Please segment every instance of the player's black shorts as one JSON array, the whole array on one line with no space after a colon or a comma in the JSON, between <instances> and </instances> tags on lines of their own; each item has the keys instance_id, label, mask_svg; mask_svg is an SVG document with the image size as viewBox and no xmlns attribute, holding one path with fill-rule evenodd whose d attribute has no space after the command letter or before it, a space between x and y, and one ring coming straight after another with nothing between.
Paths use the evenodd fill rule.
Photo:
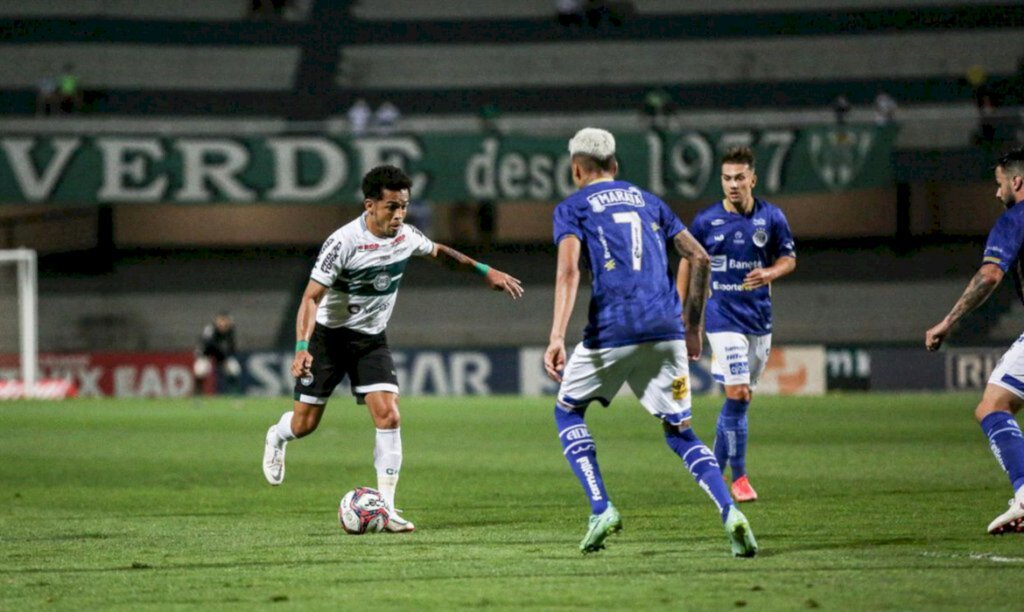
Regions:
<instances>
[{"instance_id":1,"label":"player's black shorts","mask_svg":"<svg viewBox=\"0 0 1024 612\"><path fill-rule=\"evenodd\" d=\"M358 403L364 403L366 393L377 391L387 391L398 394L398 382L393 360L385 333L369 335L342 327L333 329L317 323L310 339L308 349L313 358L310 377L295 380L294 398L304 403L316 405L326 404L336 386L348 377Z\"/></svg>"}]
</instances>

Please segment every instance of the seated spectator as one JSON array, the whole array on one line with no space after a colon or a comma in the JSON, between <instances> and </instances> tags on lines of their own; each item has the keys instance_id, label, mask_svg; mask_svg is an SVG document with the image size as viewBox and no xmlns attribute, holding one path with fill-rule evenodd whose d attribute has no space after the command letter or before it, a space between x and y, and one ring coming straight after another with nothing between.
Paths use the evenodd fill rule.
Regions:
<instances>
[{"instance_id":1,"label":"seated spectator","mask_svg":"<svg viewBox=\"0 0 1024 612\"><path fill-rule=\"evenodd\" d=\"M364 98L359 98L353 104L347 112L348 125L352 136L357 137L363 136L367 133L373 113L371 108Z\"/></svg>"},{"instance_id":2,"label":"seated spectator","mask_svg":"<svg viewBox=\"0 0 1024 612\"><path fill-rule=\"evenodd\" d=\"M565 27L582 26L584 21L584 4L583 0L556 0L554 1L558 23Z\"/></svg>"},{"instance_id":3,"label":"seated spectator","mask_svg":"<svg viewBox=\"0 0 1024 612\"><path fill-rule=\"evenodd\" d=\"M57 79L57 92L59 99L59 106L61 111L65 113L72 113L81 110L82 102L82 93L79 87L79 79L74 73L74 66L71 64L66 64Z\"/></svg>"},{"instance_id":4,"label":"seated spectator","mask_svg":"<svg viewBox=\"0 0 1024 612\"><path fill-rule=\"evenodd\" d=\"M396 130L397 124L402 114L395 105L389 101L384 101L374 114L373 125L374 132L379 135L387 135L392 133Z\"/></svg>"},{"instance_id":5,"label":"seated spectator","mask_svg":"<svg viewBox=\"0 0 1024 612\"><path fill-rule=\"evenodd\" d=\"M36 115L48 116L59 112L61 102L58 90L58 79L50 74L39 79L37 83Z\"/></svg>"}]
</instances>

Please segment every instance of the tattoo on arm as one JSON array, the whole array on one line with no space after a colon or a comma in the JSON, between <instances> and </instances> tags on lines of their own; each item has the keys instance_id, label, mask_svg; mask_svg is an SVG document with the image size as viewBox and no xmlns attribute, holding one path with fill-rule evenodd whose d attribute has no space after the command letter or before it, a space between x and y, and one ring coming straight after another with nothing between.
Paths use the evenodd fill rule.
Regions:
<instances>
[{"instance_id":1,"label":"tattoo on arm","mask_svg":"<svg viewBox=\"0 0 1024 612\"><path fill-rule=\"evenodd\" d=\"M710 276L708 257L702 246L688 232L684 231L674 236L674 244L678 253L690 263L690 276L686 304L684 304L684 314L686 327L696 327L702 325Z\"/></svg>"},{"instance_id":2,"label":"tattoo on arm","mask_svg":"<svg viewBox=\"0 0 1024 612\"><path fill-rule=\"evenodd\" d=\"M437 259L448 268L456 269L462 266L472 266L475 261L462 253L448 246L437 243Z\"/></svg>"},{"instance_id":3,"label":"tattoo on arm","mask_svg":"<svg viewBox=\"0 0 1024 612\"><path fill-rule=\"evenodd\" d=\"M703 320L709 277L709 268L706 266L694 266L691 271L690 282L684 316L687 327L693 327L700 326Z\"/></svg>"},{"instance_id":4,"label":"tattoo on arm","mask_svg":"<svg viewBox=\"0 0 1024 612\"><path fill-rule=\"evenodd\" d=\"M961 318L985 302L995 290L999 283L991 283L982 271L979 271L971 280L962 295L955 304L948 317L951 323L955 323Z\"/></svg>"}]
</instances>

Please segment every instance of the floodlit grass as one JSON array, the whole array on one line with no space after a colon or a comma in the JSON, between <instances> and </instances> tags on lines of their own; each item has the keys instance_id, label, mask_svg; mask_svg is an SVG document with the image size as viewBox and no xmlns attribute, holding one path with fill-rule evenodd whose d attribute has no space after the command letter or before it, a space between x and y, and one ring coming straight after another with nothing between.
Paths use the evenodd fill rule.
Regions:
<instances>
[{"instance_id":1,"label":"floodlit grass","mask_svg":"<svg viewBox=\"0 0 1024 612\"><path fill-rule=\"evenodd\" d=\"M243 607L448 609L457 607L546 608L804 609L1021 609L1024 536L989 537L983 532L989 520L1004 509L1011 490L971 416L975 395L851 395L812 399L757 398L752 409L748 467L761 499L744 507L763 551L756 559L733 559L715 508L664 443L660 428L632 399L620 399L608 411L594 406L588 417L610 494L623 515L625 530L609 539L607 550L584 558L577 549L589 510L580 487L565 463L555 433L550 399L494 398L402 398L405 463L397 502L419 529L412 535L346 536L337 524L336 504L347 488L376 484L372 465L373 427L365 411L346 398L333 401L318 432L289 446L286 483L275 489L264 483L260 467L264 431L289 404L289 400L119 401L22 402L0 403L0 608L239 608ZM699 398L695 413L696 431L710 444L719 400Z\"/></svg>"}]
</instances>

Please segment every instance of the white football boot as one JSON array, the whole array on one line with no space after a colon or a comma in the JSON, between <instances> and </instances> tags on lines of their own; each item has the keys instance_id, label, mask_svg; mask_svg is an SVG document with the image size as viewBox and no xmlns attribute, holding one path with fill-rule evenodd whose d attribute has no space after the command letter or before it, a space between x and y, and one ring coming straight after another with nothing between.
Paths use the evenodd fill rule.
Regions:
<instances>
[{"instance_id":1,"label":"white football boot","mask_svg":"<svg viewBox=\"0 0 1024 612\"><path fill-rule=\"evenodd\" d=\"M285 453L287 442L281 441L276 432L276 425L272 425L267 432L265 439L265 447L263 459L263 472L267 481L274 486L280 485L283 481L285 473Z\"/></svg>"},{"instance_id":2,"label":"white football boot","mask_svg":"<svg viewBox=\"0 0 1024 612\"><path fill-rule=\"evenodd\" d=\"M1024 531L1024 487L1022 487L1009 502L1009 509L994 519L988 526L988 533L992 535L997 535L1014 532L1020 532Z\"/></svg>"},{"instance_id":3,"label":"white football boot","mask_svg":"<svg viewBox=\"0 0 1024 612\"><path fill-rule=\"evenodd\" d=\"M390 509L390 518L384 529L385 532L400 533L410 533L415 531L415 526L412 522L402 518L399 514L399 510L395 509Z\"/></svg>"}]
</instances>

